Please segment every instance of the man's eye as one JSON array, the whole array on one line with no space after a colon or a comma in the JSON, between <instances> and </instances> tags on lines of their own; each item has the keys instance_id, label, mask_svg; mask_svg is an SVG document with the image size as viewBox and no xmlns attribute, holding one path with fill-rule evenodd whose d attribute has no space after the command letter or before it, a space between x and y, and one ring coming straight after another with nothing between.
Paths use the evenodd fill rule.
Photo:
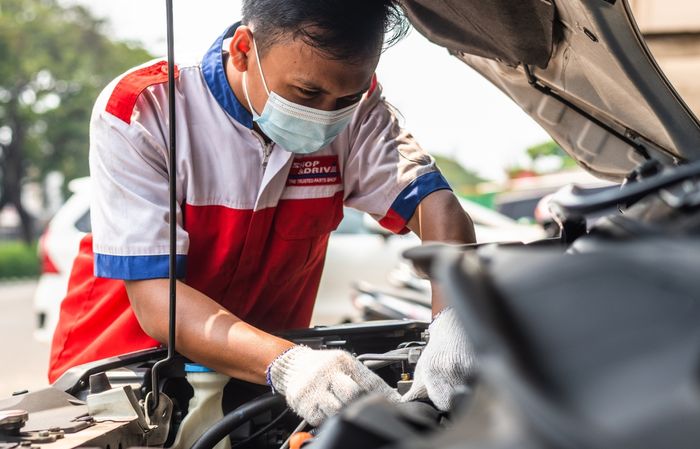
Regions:
<instances>
[{"instance_id":1,"label":"man's eye","mask_svg":"<svg viewBox=\"0 0 700 449\"><path fill-rule=\"evenodd\" d=\"M359 94L360 95L356 95L345 97L338 99L336 107L339 109L341 109L345 107L348 107L357 103L361 100L363 95Z\"/></svg>"},{"instance_id":2,"label":"man's eye","mask_svg":"<svg viewBox=\"0 0 700 449\"><path fill-rule=\"evenodd\" d=\"M316 96L319 92L314 90L304 89L306 88L297 87L298 90L303 96L308 97L312 97Z\"/></svg>"}]
</instances>

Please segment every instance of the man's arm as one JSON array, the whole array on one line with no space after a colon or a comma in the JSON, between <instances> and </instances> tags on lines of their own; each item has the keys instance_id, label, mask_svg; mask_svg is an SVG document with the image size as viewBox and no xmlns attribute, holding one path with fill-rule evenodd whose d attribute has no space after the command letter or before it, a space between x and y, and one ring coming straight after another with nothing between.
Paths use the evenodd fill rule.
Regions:
<instances>
[{"instance_id":1,"label":"man's arm","mask_svg":"<svg viewBox=\"0 0 700 449\"><path fill-rule=\"evenodd\" d=\"M266 384L266 367L281 353L293 346L293 343L260 330L244 322L207 296L179 281L177 285L177 316L176 347L179 353L218 372L240 379L259 384ZM150 279L152 280L125 281L128 295L140 325L149 336L164 344L168 344L168 332L169 300L167 279Z\"/></svg>"},{"instance_id":2,"label":"man's arm","mask_svg":"<svg viewBox=\"0 0 700 449\"><path fill-rule=\"evenodd\" d=\"M368 393L380 394L389 400L398 402L401 397L378 376L347 352L342 350L317 350L301 345L295 346L290 342L266 333L242 321L208 297L183 283L177 282L177 349L181 354L218 372L240 379L260 384L266 384L266 372L269 365L270 385L277 392L283 395L291 409L312 425L317 426L328 417L338 412L342 406ZM143 329L152 337L161 342L168 342L168 279L163 279L125 282L132 306Z\"/></svg>"},{"instance_id":3,"label":"man's arm","mask_svg":"<svg viewBox=\"0 0 700 449\"><path fill-rule=\"evenodd\" d=\"M455 196L450 190L438 190L425 197L417 207L414 214L408 222L407 227L421 238L422 242L438 242L458 244L474 243L476 240L473 222L464 210ZM434 315L443 309L445 305L440 290L436 283L432 283L432 310Z\"/></svg>"}]
</instances>

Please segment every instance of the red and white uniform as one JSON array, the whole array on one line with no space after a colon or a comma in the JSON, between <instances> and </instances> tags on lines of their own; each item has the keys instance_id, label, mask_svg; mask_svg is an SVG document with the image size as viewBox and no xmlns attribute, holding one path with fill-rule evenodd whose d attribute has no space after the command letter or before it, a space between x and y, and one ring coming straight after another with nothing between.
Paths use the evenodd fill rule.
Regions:
<instances>
[{"instance_id":1,"label":"red and white uniform","mask_svg":"<svg viewBox=\"0 0 700 449\"><path fill-rule=\"evenodd\" d=\"M360 103L351 123L330 145L310 155L295 155L276 144L267 145L252 128L252 117L234 95L225 76L222 52L223 40L233 34L235 26L219 37L199 65L180 66L176 74L178 230L177 234L178 276L187 284L200 291L252 325L268 331L308 327L322 271L329 234L340 224L343 204L369 213L392 232L407 232L405 225L422 199L435 190L450 188L428 155L421 150L410 134L401 129L393 112L383 100L377 82ZM142 330L131 307L122 281L168 277L168 114L166 62L158 61L137 68L116 79L97 99L90 125L90 166L94 192L91 205L92 233L82 240L52 345L49 377L52 382L70 367L95 360L160 345Z\"/></svg>"}]
</instances>

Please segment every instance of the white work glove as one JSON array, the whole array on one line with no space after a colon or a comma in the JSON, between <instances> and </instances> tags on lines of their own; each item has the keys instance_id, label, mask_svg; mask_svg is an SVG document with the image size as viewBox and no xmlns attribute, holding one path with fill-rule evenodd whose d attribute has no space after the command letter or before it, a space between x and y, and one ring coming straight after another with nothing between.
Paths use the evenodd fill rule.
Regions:
<instances>
[{"instance_id":1,"label":"white work glove","mask_svg":"<svg viewBox=\"0 0 700 449\"><path fill-rule=\"evenodd\" d=\"M327 418L335 414L345 405L368 393L380 393L393 402L399 402L401 396L380 378L349 353L342 350L314 350L308 347L299 345L292 348L275 359L268 368L268 382L274 390L284 395L290 408L313 426L317 426Z\"/></svg>"},{"instance_id":2,"label":"white work glove","mask_svg":"<svg viewBox=\"0 0 700 449\"><path fill-rule=\"evenodd\" d=\"M433 321L429 327L429 339L416 365L412 387L403 396L401 401L405 402L420 399L430 399L437 408L442 411L451 411L453 397L456 389L465 385L466 381L473 377L475 373L475 361L472 348L453 308L448 308L439 314Z\"/></svg>"}]
</instances>

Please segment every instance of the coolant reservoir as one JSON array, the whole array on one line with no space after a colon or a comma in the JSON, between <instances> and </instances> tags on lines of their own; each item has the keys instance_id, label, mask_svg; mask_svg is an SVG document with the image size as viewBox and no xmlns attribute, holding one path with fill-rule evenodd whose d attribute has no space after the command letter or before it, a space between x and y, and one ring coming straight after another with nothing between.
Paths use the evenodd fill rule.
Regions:
<instances>
[{"instance_id":1,"label":"coolant reservoir","mask_svg":"<svg viewBox=\"0 0 700 449\"><path fill-rule=\"evenodd\" d=\"M194 394L189 403L188 413L182 422L175 440L171 447L175 449L189 449L205 431L223 418L222 403L223 389L231 378L198 364L185 364L185 370L187 380L194 390ZM231 449L229 438L225 438L216 445L214 449Z\"/></svg>"}]
</instances>

